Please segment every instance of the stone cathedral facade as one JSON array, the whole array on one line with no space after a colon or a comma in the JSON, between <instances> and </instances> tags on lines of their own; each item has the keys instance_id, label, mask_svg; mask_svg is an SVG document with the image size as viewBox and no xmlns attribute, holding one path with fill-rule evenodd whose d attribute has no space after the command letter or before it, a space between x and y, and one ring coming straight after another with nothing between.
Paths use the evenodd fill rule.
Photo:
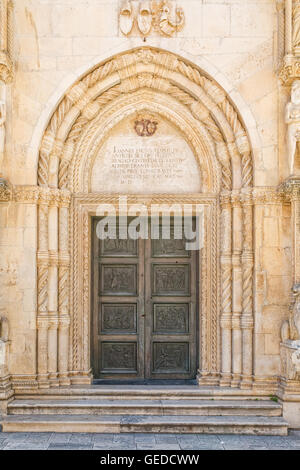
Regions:
<instances>
[{"instance_id":1,"label":"stone cathedral facade","mask_svg":"<svg viewBox=\"0 0 300 470\"><path fill-rule=\"evenodd\" d=\"M177 413L166 422L159 422L160 410L151 412L157 421L155 430L178 431L286 433L288 427L300 427L300 147L300 1L292 0L1 0L0 21L0 412L3 430L103 430L106 413L101 405L91 421L80 420L80 415L90 415L92 409L71 407L70 398L88 396L106 399L161 398L176 399ZM108 205L122 216L125 204L142 207L145 212L155 205L171 206L173 215L183 207L201 207L203 232L201 247L194 252L186 251L182 240L97 240L98 206ZM151 431L147 418L150 408L142 410L137 403L134 413L122 406L129 430ZM203 404L213 396L216 401L214 422ZM63 408L37 405L50 399L66 399ZM116 430L125 425L121 419L105 424L105 431ZM187 413L179 401L198 399ZM227 400L233 401L234 413L224 411ZM131 420L131 415L142 414L141 420ZM181 423L174 416L183 416Z\"/></svg>"}]
</instances>

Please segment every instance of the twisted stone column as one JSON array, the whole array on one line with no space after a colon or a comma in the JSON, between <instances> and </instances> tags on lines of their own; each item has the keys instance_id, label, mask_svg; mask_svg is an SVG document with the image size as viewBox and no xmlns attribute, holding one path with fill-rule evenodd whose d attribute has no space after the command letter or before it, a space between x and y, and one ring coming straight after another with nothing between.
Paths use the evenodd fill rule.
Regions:
<instances>
[{"instance_id":1,"label":"twisted stone column","mask_svg":"<svg viewBox=\"0 0 300 470\"><path fill-rule=\"evenodd\" d=\"M50 195L49 189L41 189L39 197L38 216L38 242L37 265L37 342L38 382L40 388L49 388L48 375L48 292L49 270L48 219Z\"/></svg>"},{"instance_id":2,"label":"twisted stone column","mask_svg":"<svg viewBox=\"0 0 300 470\"><path fill-rule=\"evenodd\" d=\"M49 237L49 269L48 292L49 299L48 303L49 319L48 344L48 363L49 379L52 387L54 386L58 386L57 375L57 361L58 353L57 349L58 309L58 213L59 193L52 189L49 211L49 225L48 229Z\"/></svg>"},{"instance_id":3,"label":"twisted stone column","mask_svg":"<svg viewBox=\"0 0 300 470\"><path fill-rule=\"evenodd\" d=\"M59 293L58 300L59 317L58 330L58 362L59 380L61 385L69 385L70 381L68 375L69 339L70 317L70 267L69 244L69 211L70 197L69 193L66 191L61 194L61 202L59 210L59 266L58 289Z\"/></svg>"},{"instance_id":4,"label":"twisted stone column","mask_svg":"<svg viewBox=\"0 0 300 470\"><path fill-rule=\"evenodd\" d=\"M221 322L222 352L222 366L220 386L229 386L231 382L231 365L232 345L231 341L232 315L232 256L231 252L232 246L232 213L230 192L221 194L221 266L222 288L222 297L221 301L222 305Z\"/></svg>"},{"instance_id":5,"label":"twisted stone column","mask_svg":"<svg viewBox=\"0 0 300 470\"><path fill-rule=\"evenodd\" d=\"M233 362L232 367L233 376L231 384L232 387L238 387L240 382L242 370L242 336L241 325L242 303L242 274L241 257L243 240L242 229L243 231L242 216L242 210L239 191L232 194L233 218L233 252L232 254L233 278L232 323L232 358Z\"/></svg>"},{"instance_id":6,"label":"twisted stone column","mask_svg":"<svg viewBox=\"0 0 300 470\"><path fill-rule=\"evenodd\" d=\"M242 195L243 223L243 250L242 257L243 279L243 289L242 312L241 322L243 347L242 362L242 377L241 388L249 388L252 386L253 376L253 329L254 325L253 310L253 267L254 263L253 258L253 207L252 194L250 189L244 189Z\"/></svg>"},{"instance_id":7,"label":"twisted stone column","mask_svg":"<svg viewBox=\"0 0 300 470\"><path fill-rule=\"evenodd\" d=\"M286 55L291 55L292 53L293 48L292 43L292 34L293 14L293 0L285 0L285 51Z\"/></svg>"}]
</instances>

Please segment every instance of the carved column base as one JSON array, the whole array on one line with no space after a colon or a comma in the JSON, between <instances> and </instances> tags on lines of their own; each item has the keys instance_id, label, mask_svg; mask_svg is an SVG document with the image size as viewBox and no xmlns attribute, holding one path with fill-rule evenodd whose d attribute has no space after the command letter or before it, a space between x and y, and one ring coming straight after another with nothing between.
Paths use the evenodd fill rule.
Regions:
<instances>
[{"instance_id":1,"label":"carved column base","mask_svg":"<svg viewBox=\"0 0 300 470\"><path fill-rule=\"evenodd\" d=\"M231 383L231 387L234 388L238 388L240 385L241 378L240 374L233 374L233 375Z\"/></svg>"},{"instance_id":2,"label":"carved column base","mask_svg":"<svg viewBox=\"0 0 300 470\"><path fill-rule=\"evenodd\" d=\"M71 384L71 380L66 372L65 374L60 373L58 374L59 386L70 386Z\"/></svg>"},{"instance_id":3,"label":"carved column base","mask_svg":"<svg viewBox=\"0 0 300 470\"><path fill-rule=\"evenodd\" d=\"M219 385L220 378L219 374L215 373L211 373L206 371L202 371L198 370L197 378L196 379L199 386L215 386Z\"/></svg>"},{"instance_id":4,"label":"carved column base","mask_svg":"<svg viewBox=\"0 0 300 470\"><path fill-rule=\"evenodd\" d=\"M39 374L37 378L38 386L38 388L43 389L48 389L50 388L49 375L50 374Z\"/></svg>"},{"instance_id":5,"label":"carved column base","mask_svg":"<svg viewBox=\"0 0 300 470\"><path fill-rule=\"evenodd\" d=\"M242 381L240 383L240 388L243 389L247 390L252 388L253 384L253 377L249 375L249 376L242 375Z\"/></svg>"},{"instance_id":6,"label":"carved column base","mask_svg":"<svg viewBox=\"0 0 300 470\"><path fill-rule=\"evenodd\" d=\"M71 382L72 385L88 385L92 384L92 382L93 378L91 369L87 371L73 371L69 372L69 375Z\"/></svg>"},{"instance_id":7,"label":"carved column base","mask_svg":"<svg viewBox=\"0 0 300 470\"><path fill-rule=\"evenodd\" d=\"M49 374L49 384L50 388L59 387L59 382L57 374Z\"/></svg>"},{"instance_id":8,"label":"carved column base","mask_svg":"<svg viewBox=\"0 0 300 470\"><path fill-rule=\"evenodd\" d=\"M4 376L0 376L0 415L5 415L7 412L7 407L9 403L13 398L14 392L12 388L11 379L12 378L8 375Z\"/></svg>"},{"instance_id":9,"label":"carved column base","mask_svg":"<svg viewBox=\"0 0 300 470\"><path fill-rule=\"evenodd\" d=\"M222 373L221 375L220 384L219 382L220 387L230 387L231 385L232 376L231 373Z\"/></svg>"}]
</instances>

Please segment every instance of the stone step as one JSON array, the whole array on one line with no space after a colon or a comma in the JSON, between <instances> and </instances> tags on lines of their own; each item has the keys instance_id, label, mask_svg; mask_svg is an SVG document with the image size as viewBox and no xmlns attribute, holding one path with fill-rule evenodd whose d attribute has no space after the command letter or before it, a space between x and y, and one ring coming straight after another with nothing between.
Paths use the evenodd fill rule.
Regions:
<instances>
[{"instance_id":1,"label":"stone step","mask_svg":"<svg viewBox=\"0 0 300 470\"><path fill-rule=\"evenodd\" d=\"M93 386L75 386L63 388L52 388L44 390L38 389L29 393L16 393L16 399L33 399L37 398L40 400L57 399L68 400L89 398L114 399L120 400L143 399L152 399L156 400L167 399L205 399L216 398L220 400L267 400L269 395L262 391L257 391L255 395L250 395L248 390L243 390L236 388L232 388L200 387L196 385L179 386L173 385L160 386L150 385L117 385L115 386L107 385Z\"/></svg>"},{"instance_id":2,"label":"stone step","mask_svg":"<svg viewBox=\"0 0 300 470\"><path fill-rule=\"evenodd\" d=\"M52 415L122 415L185 415L208 416L282 416L282 409L281 405L272 401L238 400L231 401L227 400L199 400L195 399L191 400L184 399L178 400L173 399L163 400L138 400L98 399L85 398L78 400L48 400L15 400L8 405L8 415L30 415L34 414L41 415L45 414Z\"/></svg>"},{"instance_id":3,"label":"stone step","mask_svg":"<svg viewBox=\"0 0 300 470\"><path fill-rule=\"evenodd\" d=\"M267 435L287 435L288 431L288 424L282 417L231 416L162 416L150 415L152 416L138 415L127 416L121 415L74 415L70 416L62 415L14 415L12 416L6 416L1 422L3 432L78 432L101 433L128 433L132 432L153 433L195 433L218 434L244 434Z\"/></svg>"}]
</instances>

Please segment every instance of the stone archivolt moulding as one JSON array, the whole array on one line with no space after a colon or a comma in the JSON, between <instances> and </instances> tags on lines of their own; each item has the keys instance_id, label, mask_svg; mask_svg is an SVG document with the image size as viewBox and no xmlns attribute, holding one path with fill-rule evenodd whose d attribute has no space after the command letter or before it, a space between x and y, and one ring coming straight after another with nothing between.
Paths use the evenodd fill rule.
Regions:
<instances>
[{"instance_id":1,"label":"stone archivolt moulding","mask_svg":"<svg viewBox=\"0 0 300 470\"><path fill-rule=\"evenodd\" d=\"M166 203L202 202L206 207L205 244L201 254L202 304L200 350L199 383L248 388L253 384L253 240L252 233L253 203L253 166L251 149L247 133L235 109L222 88L213 80L200 72L198 68L172 53L147 47L120 54L97 67L68 89L50 120L40 146L38 169L38 182L40 189L15 188L15 198L38 204L37 303L38 307L37 318L37 383L40 388L75 383L89 383L91 379L89 351L90 279L90 217L99 203L116 203L116 195L89 194L89 175L95 153L101 144L101 138L121 120L136 110L159 114L180 128L184 137L193 146L203 182L203 194L183 195L129 196L127 201ZM234 236L233 227L240 227L243 238ZM48 285L57 286L49 292ZM224 228L220 234L219 226Z\"/></svg>"},{"instance_id":2,"label":"stone archivolt moulding","mask_svg":"<svg viewBox=\"0 0 300 470\"><path fill-rule=\"evenodd\" d=\"M12 29L12 22L13 4L12 0L1 0L0 5L0 22L1 26L0 31L0 80L6 83L10 82L13 77L13 69L11 55L12 57L12 40L13 36Z\"/></svg>"}]
</instances>

